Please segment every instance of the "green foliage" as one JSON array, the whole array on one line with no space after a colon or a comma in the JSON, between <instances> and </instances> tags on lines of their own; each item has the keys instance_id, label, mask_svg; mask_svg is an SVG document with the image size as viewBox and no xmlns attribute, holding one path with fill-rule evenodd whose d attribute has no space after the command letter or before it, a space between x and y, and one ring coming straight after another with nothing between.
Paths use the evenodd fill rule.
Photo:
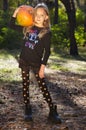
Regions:
<instances>
[{"instance_id":1,"label":"green foliage","mask_svg":"<svg viewBox=\"0 0 86 130\"><path fill-rule=\"evenodd\" d=\"M4 27L1 29L0 36L0 42L1 40L0 44L0 48L5 48L12 49L19 48L21 43L21 39L19 33L14 31L14 30L11 29L6 27Z\"/></svg>"},{"instance_id":2,"label":"green foliage","mask_svg":"<svg viewBox=\"0 0 86 130\"><path fill-rule=\"evenodd\" d=\"M63 23L59 23L58 25L53 25L52 28L52 45L55 47L62 47L63 48L68 46L69 44L68 31L67 25Z\"/></svg>"},{"instance_id":3,"label":"green foliage","mask_svg":"<svg viewBox=\"0 0 86 130\"><path fill-rule=\"evenodd\" d=\"M10 16L9 11L4 12L3 10L0 10L0 29L3 27L7 26L8 22L9 22Z\"/></svg>"},{"instance_id":4,"label":"green foliage","mask_svg":"<svg viewBox=\"0 0 86 130\"><path fill-rule=\"evenodd\" d=\"M8 26L11 15L11 12L9 11L4 12L3 10L0 10L1 17L0 18L0 49L5 48L11 49L20 48L21 44L22 44L21 37L22 34L19 33L9 28Z\"/></svg>"},{"instance_id":5,"label":"green foliage","mask_svg":"<svg viewBox=\"0 0 86 130\"><path fill-rule=\"evenodd\" d=\"M54 49L55 51L55 47L57 50L57 48L61 49L59 48L64 49L65 49L69 48L70 44L69 35L68 27L67 24L66 24L62 22L56 25L53 25L52 28L52 46ZM79 46L83 46L85 42L85 36L86 34L84 32L84 27L81 25L77 26L77 27L75 31L75 35L76 41L78 45Z\"/></svg>"},{"instance_id":6,"label":"green foliage","mask_svg":"<svg viewBox=\"0 0 86 130\"><path fill-rule=\"evenodd\" d=\"M68 19L66 11L64 8L60 8L59 11L59 22L66 22L67 24L68 20Z\"/></svg>"},{"instance_id":7,"label":"green foliage","mask_svg":"<svg viewBox=\"0 0 86 130\"><path fill-rule=\"evenodd\" d=\"M76 19L77 27L79 25L83 25L85 17L85 15L83 11L79 9L77 9L76 14Z\"/></svg>"},{"instance_id":8,"label":"green foliage","mask_svg":"<svg viewBox=\"0 0 86 130\"><path fill-rule=\"evenodd\" d=\"M76 21L77 25L76 23L77 26L75 31L75 35L76 41L78 45L79 46L83 46L85 43L85 35L86 35L84 31L84 25L85 15L83 11L79 9L77 9L76 14Z\"/></svg>"},{"instance_id":9,"label":"green foliage","mask_svg":"<svg viewBox=\"0 0 86 130\"><path fill-rule=\"evenodd\" d=\"M75 32L75 35L76 41L78 45L79 46L83 46L85 42L85 35L86 35L84 31L84 27L80 25L81 26L78 26Z\"/></svg>"},{"instance_id":10,"label":"green foliage","mask_svg":"<svg viewBox=\"0 0 86 130\"><path fill-rule=\"evenodd\" d=\"M65 49L69 48L70 45L69 34L68 20L66 12L64 8L60 8L59 11L59 15L58 24L56 25L52 25L52 45L55 51L57 48ZM81 10L77 9L76 14L77 28L76 26L75 35L76 41L78 45L79 46L83 46L83 45L85 42L85 36L86 34L84 32L84 25L83 27L84 21L84 16L85 16L83 12ZM53 13L52 11L51 15Z\"/></svg>"}]
</instances>

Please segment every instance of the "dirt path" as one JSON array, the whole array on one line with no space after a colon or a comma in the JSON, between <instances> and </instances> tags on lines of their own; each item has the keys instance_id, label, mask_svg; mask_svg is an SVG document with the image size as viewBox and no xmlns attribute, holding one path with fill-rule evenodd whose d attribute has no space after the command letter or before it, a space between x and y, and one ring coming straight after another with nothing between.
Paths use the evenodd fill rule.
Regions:
<instances>
[{"instance_id":1,"label":"dirt path","mask_svg":"<svg viewBox=\"0 0 86 130\"><path fill-rule=\"evenodd\" d=\"M49 90L52 96L53 100L57 105L58 109L58 113L59 113L63 120L63 123L60 125L50 123L47 121L48 111L49 113L48 107L46 103L43 99L42 95L39 89L36 84L31 83L30 87L31 95L31 102L33 110L33 122L25 122L23 119L23 113L24 107L22 93L22 89L21 80L17 81L9 82L1 82L0 85L0 130L86 130L86 75L79 74L75 74L71 72L67 72L55 71L47 68L46 71L47 82ZM18 72L17 71L16 76L20 76L20 72ZM5 76L4 74L1 76ZM9 65L12 65L12 61L11 64Z\"/></svg>"},{"instance_id":2,"label":"dirt path","mask_svg":"<svg viewBox=\"0 0 86 130\"><path fill-rule=\"evenodd\" d=\"M49 74L47 77L49 78L50 82L48 82L48 86L55 103L56 103L58 107L58 111L64 122L61 126L56 125L48 124L47 120L48 110L47 104L43 101L42 94L37 94L39 93L39 89L35 85L31 85L30 88L32 92L31 96L31 100L33 109L33 113L34 121L33 123L27 123L23 121L23 105L22 88L21 83L14 83L8 84L10 83L5 83L0 86L0 92L1 90L0 97L1 98L0 105L0 129L3 130L59 130L65 128L62 126L68 126L69 130L85 130L86 128L86 86L86 81L85 76L77 75L71 73L67 73L57 72L55 73Z\"/></svg>"}]
</instances>

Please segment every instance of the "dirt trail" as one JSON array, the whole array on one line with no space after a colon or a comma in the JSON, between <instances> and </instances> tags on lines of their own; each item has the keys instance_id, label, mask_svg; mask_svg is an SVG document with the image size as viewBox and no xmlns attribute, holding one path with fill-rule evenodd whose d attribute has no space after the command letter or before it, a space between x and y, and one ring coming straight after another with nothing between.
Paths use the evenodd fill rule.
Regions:
<instances>
[{"instance_id":1,"label":"dirt trail","mask_svg":"<svg viewBox=\"0 0 86 130\"><path fill-rule=\"evenodd\" d=\"M85 130L86 128L86 86L86 81L85 76L77 75L70 73L56 72L55 74L55 72L51 74L47 74L47 77L49 80L48 84L49 90L55 103L56 103L58 107L58 111L64 122L61 126L50 124L47 121L48 109L47 105L44 101L41 93L39 93L40 91L36 85L32 84L30 85L31 97L31 101L33 109L33 116L34 120L32 123L28 123L23 120L23 111L24 107L22 93L22 88L21 83L10 83L12 84L7 83L1 84L0 89L0 129L3 130L60 130L64 129L64 126L68 126L69 130Z\"/></svg>"},{"instance_id":2,"label":"dirt trail","mask_svg":"<svg viewBox=\"0 0 86 130\"><path fill-rule=\"evenodd\" d=\"M54 102L56 103L58 108L58 112L62 118L63 119L63 123L60 125L50 123L47 121L48 111L49 113L48 107L46 103L43 99L42 95L36 83L33 83L33 79L30 86L31 95L31 102L33 110L33 122L25 122L23 119L23 113L24 107L22 93L22 87L21 80L19 81L10 82L10 83L6 81L7 82L1 82L0 85L0 130L86 130L86 75L71 73L73 72L64 72L52 70L47 68L46 71L46 76L47 80L46 81L48 85L48 88L50 92ZM19 71L18 73L17 71L17 75L20 75Z\"/></svg>"}]
</instances>

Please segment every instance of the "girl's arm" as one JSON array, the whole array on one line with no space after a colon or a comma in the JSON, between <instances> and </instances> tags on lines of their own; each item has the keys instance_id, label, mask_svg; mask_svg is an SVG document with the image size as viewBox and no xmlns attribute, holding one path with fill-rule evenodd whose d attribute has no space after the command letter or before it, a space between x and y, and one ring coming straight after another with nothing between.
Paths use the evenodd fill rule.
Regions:
<instances>
[{"instance_id":1,"label":"girl's arm","mask_svg":"<svg viewBox=\"0 0 86 130\"><path fill-rule=\"evenodd\" d=\"M45 49L43 58L41 66L40 65L39 76L40 78L44 78L45 76L44 75L45 67L47 63L50 53L50 49L51 41L51 33L47 33L49 34L46 34L44 42Z\"/></svg>"},{"instance_id":2,"label":"girl's arm","mask_svg":"<svg viewBox=\"0 0 86 130\"><path fill-rule=\"evenodd\" d=\"M18 12L21 7L22 9L22 6L21 6L17 8L14 12L11 18L9 25L9 27L15 30L20 32L23 31L23 27L18 25L16 25L16 17Z\"/></svg>"},{"instance_id":3,"label":"girl's arm","mask_svg":"<svg viewBox=\"0 0 86 130\"><path fill-rule=\"evenodd\" d=\"M49 32L49 34L48 32L44 38L44 42L43 40L44 44L43 42L44 46L44 54L43 55L42 64L46 65L49 57L50 56L50 52L51 40L51 32Z\"/></svg>"}]
</instances>

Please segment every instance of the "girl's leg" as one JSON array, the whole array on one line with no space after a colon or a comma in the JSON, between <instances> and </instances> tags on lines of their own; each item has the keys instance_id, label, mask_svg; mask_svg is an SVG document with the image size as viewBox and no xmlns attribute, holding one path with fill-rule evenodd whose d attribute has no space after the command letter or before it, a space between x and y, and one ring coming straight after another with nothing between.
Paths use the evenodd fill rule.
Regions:
<instances>
[{"instance_id":1,"label":"girl's leg","mask_svg":"<svg viewBox=\"0 0 86 130\"><path fill-rule=\"evenodd\" d=\"M43 94L43 96L46 102L47 102L50 109L48 120L49 118L50 122L52 119L52 122L59 123L61 123L61 120L57 112L57 106L53 104L52 99L49 92L44 78L41 79L37 73L36 74L36 78L38 82L40 88Z\"/></svg>"},{"instance_id":2,"label":"girl's leg","mask_svg":"<svg viewBox=\"0 0 86 130\"><path fill-rule=\"evenodd\" d=\"M45 80L45 78L42 78L42 79L37 75L39 74L36 74L36 78L38 82L38 84L42 92L43 96L45 100L48 104L49 108L52 108L53 106L53 104L52 99L48 90Z\"/></svg>"},{"instance_id":3,"label":"girl's leg","mask_svg":"<svg viewBox=\"0 0 86 130\"><path fill-rule=\"evenodd\" d=\"M25 120L32 120L32 112L30 103L29 90L29 83L30 85L29 76L29 70L27 69L22 69L22 78L23 90L23 94L25 106Z\"/></svg>"},{"instance_id":4,"label":"girl's leg","mask_svg":"<svg viewBox=\"0 0 86 130\"><path fill-rule=\"evenodd\" d=\"M29 70L24 70L23 68L22 73L22 80L23 88L23 92L24 102L26 105L30 103L29 96Z\"/></svg>"}]
</instances>

